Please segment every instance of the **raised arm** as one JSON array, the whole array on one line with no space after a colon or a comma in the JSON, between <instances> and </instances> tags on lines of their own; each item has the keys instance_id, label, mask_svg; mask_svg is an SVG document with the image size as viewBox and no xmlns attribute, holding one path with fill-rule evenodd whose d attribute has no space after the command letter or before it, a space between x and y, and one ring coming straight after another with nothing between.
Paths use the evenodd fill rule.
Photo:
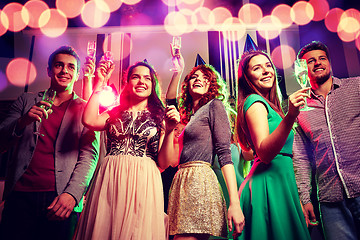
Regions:
<instances>
[{"instance_id":1,"label":"raised arm","mask_svg":"<svg viewBox=\"0 0 360 240\"><path fill-rule=\"evenodd\" d=\"M176 99L177 97L178 90L181 77L185 66L183 57L181 54L180 49L176 49L175 53L171 45L171 47L172 61L174 66L172 78L171 78L166 94L166 99Z\"/></svg>"},{"instance_id":2,"label":"raised arm","mask_svg":"<svg viewBox=\"0 0 360 240\"><path fill-rule=\"evenodd\" d=\"M86 61L83 68L83 93L82 98L87 101L88 101L92 93L93 89L93 82L95 70L95 59L87 57L86 56Z\"/></svg>"},{"instance_id":3,"label":"raised arm","mask_svg":"<svg viewBox=\"0 0 360 240\"><path fill-rule=\"evenodd\" d=\"M255 151L260 160L266 163L270 163L280 151L284 145L288 136L297 117L299 113L299 108L305 104L304 98L308 96L306 92L308 88L298 90L298 91L289 96L289 112L284 118L275 130L269 135L269 129L267 117L268 112L264 104L260 102L256 102L250 106L246 112L245 117L248 127L251 138L254 145Z\"/></svg>"},{"instance_id":4,"label":"raised arm","mask_svg":"<svg viewBox=\"0 0 360 240\"><path fill-rule=\"evenodd\" d=\"M98 67L95 72L95 83L94 90L85 108L84 113L82 119L83 124L87 127L93 130L99 131L100 130L104 130L105 125L106 121L109 118L109 114L107 112L99 113L99 97L100 93L107 85L109 79L114 69L114 64L108 61L104 61L102 57Z\"/></svg>"}]
</instances>

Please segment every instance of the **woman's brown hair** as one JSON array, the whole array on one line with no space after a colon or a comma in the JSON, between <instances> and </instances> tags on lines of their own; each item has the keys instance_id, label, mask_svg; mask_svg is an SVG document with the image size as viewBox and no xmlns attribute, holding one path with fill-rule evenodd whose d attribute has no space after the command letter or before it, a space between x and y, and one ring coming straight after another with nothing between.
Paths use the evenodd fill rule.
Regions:
<instances>
[{"instance_id":1,"label":"woman's brown hair","mask_svg":"<svg viewBox=\"0 0 360 240\"><path fill-rule=\"evenodd\" d=\"M259 50L254 50L256 51L245 52L242 56L239 62L238 73L238 102L237 123L236 125L238 138L242 149L246 150L250 150L251 146L249 141L250 135L248 131L247 124L245 118L244 107L244 103L247 97L252 94L257 94L263 97L276 112L282 117L284 117L284 115L281 108L281 104L279 98L279 91L277 85L278 80L275 67L270 57L264 52ZM262 95L249 78L247 74L250 60L257 55L262 55L268 58L274 70L275 74L275 80L273 85L270 90L269 99Z\"/></svg>"}]
</instances>

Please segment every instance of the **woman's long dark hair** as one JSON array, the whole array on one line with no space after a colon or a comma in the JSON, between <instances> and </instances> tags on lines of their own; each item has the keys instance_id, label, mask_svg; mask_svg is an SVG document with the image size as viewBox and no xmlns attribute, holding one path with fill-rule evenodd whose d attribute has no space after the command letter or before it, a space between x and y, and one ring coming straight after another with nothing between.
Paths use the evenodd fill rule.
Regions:
<instances>
[{"instance_id":1,"label":"woman's long dark hair","mask_svg":"<svg viewBox=\"0 0 360 240\"><path fill-rule=\"evenodd\" d=\"M211 100L216 98L222 101L228 113L230 110L230 106L228 102L228 97L226 85L225 81L221 77L219 73L215 69L215 68L210 65L200 65L193 68L190 73L186 76L182 85L182 90L181 95L179 101L179 110L181 117L181 121L184 125L188 123L192 114L193 104L193 100L189 92L189 83L192 76L196 71L200 70L204 75L208 77L210 84L208 92L204 94L201 98L199 102L199 107L203 106Z\"/></svg>"},{"instance_id":2,"label":"woman's long dark hair","mask_svg":"<svg viewBox=\"0 0 360 240\"><path fill-rule=\"evenodd\" d=\"M152 86L151 93L148 99L148 109L152 117L160 130L164 128L163 123L164 114L165 110L164 105L160 98L161 94L161 89L158 80L157 75L153 67L146 62L137 62L128 68L124 75L123 80L125 80L123 88L120 95L120 105L114 110L120 113L130 108L130 98L128 86L129 81L131 76L133 72L136 67L141 66L147 67L150 71L151 80L152 82Z\"/></svg>"},{"instance_id":3,"label":"woman's long dark hair","mask_svg":"<svg viewBox=\"0 0 360 240\"><path fill-rule=\"evenodd\" d=\"M238 137L242 149L246 150L250 150L250 142L247 140L250 136L245 119L244 108L244 103L247 97L252 94L257 94L264 97L264 98L275 111L282 117L284 117L281 107L279 96L279 91L277 86L278 78L276 73L276 69L271 59L265 52L258 50L255 51L245 52L242 56L239 63L238 72L238 101L237 124L236 123ZM269 99L262 95L249 78L248 75L248 68L250 60L254 57L260 55L264 55L270 62L275 73L275 80L273 85L270 90Z\"/></svg>"}]
</instances>

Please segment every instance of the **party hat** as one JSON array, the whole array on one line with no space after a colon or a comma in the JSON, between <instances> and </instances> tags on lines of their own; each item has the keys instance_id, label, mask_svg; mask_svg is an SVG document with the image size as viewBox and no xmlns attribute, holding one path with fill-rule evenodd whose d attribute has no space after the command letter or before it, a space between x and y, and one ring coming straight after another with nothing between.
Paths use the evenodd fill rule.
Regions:
<instances>
[{"instance_id":1,"label":"party hat","mask_svg":"<svg viewBox=\"0 0 360 240\"><path fill-rule=\"evenodd\" d=\"M247 35L244 48L244 52L248 52L256 50L259 50L257 46L253 40L248 33Z\"/></svg>"},{"instance_id":2,"label":"party hat","mask_svg":"<svg viewBox=\"0 0 360 240\"><path fill-rule=\"evenodd\" d=\"M197 54L195 65L195 67L199 66L200 65L205 65L206 63L205 62L199 54Z\"/></svg>"}]
</instances>

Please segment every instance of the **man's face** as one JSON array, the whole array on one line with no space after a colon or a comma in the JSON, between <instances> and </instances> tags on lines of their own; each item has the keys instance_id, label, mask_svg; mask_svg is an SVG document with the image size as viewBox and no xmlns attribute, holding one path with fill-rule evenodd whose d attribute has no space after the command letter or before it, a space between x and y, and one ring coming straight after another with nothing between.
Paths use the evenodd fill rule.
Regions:
<instances>
[{"instance_id":1,"label":"man's face","mask_svg":"<svg viewBox=\"0 0 360 240\"><path fill-rule=\"evenodd\" d=\"M74 84L77 80L79 76L77 69L78 68L76 59L74 56L66 54L57 54L55 57L50 70L49 68L48 71L48 75L51 79L51 87L57 91L61 92L64 91L68 91L72 92Z\"/></svg>"},{"instance_id":2,"label":"man's face","mask_svg":"<svg viewBox=\"0 0 360 240\"><path fill-rule=\"evenodd\" d=\"M302 58L306 60L308 68L308 75L310 79L311 85L314 86L314 84L320 85L327 81L331 76L331 65L328 58L327 59L326 53L322 50L313 50L304 54Z\"/></svg>"}]
</instances>

